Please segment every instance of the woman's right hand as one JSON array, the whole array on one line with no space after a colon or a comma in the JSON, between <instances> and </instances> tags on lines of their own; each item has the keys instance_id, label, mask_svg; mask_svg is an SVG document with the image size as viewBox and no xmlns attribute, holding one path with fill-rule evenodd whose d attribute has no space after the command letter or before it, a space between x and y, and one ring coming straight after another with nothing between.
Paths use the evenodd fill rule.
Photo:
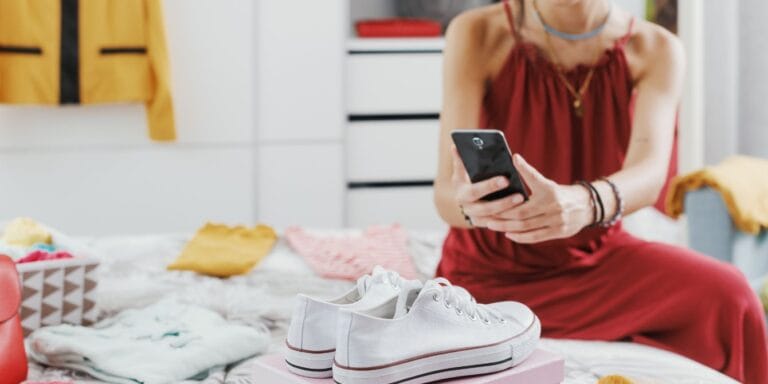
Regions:
<instances>
[{"instance_id":1,"label":"woman's right hand","mask_svg":"<svg viewBox=\"0 0 768 384\"><path fill-rule=\"evenodd\" d=\"M473 184L468 175L455 146L451 149L453 161L453 168L451 180L455 194L457 204L464 214L469 217L473 226L478 227L486 227L486 223L497 215L503 212L513 208L523 203L524 199L522 195L518 194L514 194L501 199L490 201L482 201L482 197L505 188L509 185L509 180L502 176L492 178Z\"/></svg>"}]
</instances>

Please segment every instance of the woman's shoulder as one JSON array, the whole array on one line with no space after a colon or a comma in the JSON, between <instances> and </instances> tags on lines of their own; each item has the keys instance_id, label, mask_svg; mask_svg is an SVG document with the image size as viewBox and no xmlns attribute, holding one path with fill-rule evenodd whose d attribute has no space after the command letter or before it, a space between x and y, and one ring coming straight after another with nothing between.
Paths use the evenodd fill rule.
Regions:
<instances>
[{"instance_id":1,"label":"woman's shoulder","mask_svg":"<svg viewBox=\"0 0 768 384\"><path fill-rule=\"evenodd\" d=\"M656 65L683 65L684 59L684 48L681 41L678 36L661 26L645 20L636 19L635 24L628 42L627 48L629 55L634 56L636 60L644 70L641 72L646 72Z\"/></svg>"},{"instance_id":2,"label":"woman's shoulder","mask_svg":"<svg viewBox=\"0 0 768 384\"><path fill-rule=\"evenodd\" d=\"M449 48L458 49L467 53L474 53L478 54L490 52L501 43L508 41L511 33L506 17L503 3L495 3L493 4L470 9L456 16L449 25L446 32L446 43Z\"/></svg>"}]
</instances>

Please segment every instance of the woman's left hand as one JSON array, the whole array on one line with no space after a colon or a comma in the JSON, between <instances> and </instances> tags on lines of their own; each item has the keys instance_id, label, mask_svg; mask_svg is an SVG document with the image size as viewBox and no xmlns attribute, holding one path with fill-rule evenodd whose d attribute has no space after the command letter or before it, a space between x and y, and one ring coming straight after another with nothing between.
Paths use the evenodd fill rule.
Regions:
<instances>
[{"instance_id":1,"label":"woman's left hand","mask_svg":"<svg viewBox=\"0 0 768 384\"><path fill-rule=\"evenodd\" d=\"M536 243L554 239L571 237L593 222L593 211L590 192L580 185L560 185L542 175L519 155L515 154L513 158L515 167L530 191L529 201L498 214L485 223L488 229L506 233L506 237L518 243Z\"/></svg>"}]
</instances>

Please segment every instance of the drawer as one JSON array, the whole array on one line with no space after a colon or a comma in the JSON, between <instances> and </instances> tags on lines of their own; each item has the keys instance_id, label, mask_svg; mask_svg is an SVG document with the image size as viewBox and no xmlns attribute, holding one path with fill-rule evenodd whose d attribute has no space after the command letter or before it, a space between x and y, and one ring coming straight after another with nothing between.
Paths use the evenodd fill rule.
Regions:
<instances>
[{"instance_id":1,"label":"drawer","mask_svg":"<svg viewBox=\"0 0 768 384\"><path fill-rule=\"evenodd\" d=\"M355 189L349 190L347 198L347 225L356 228L377 225L399 223L409 230L425 230L444 229L448 226L440 219L433 202L433 187L402 187L400 188L383 188Z\"/></svg>"},{"instance_id":2,"label":"drawer","mask_svg":"<svg viewBox=\"0 0 768 384\"><path fill-rule=\"evenodd\" d=\"M350 123L347 134L347 170L348 180L355 182L424 180L433 180L437 169L439 130L439 120L405 120L403 121L378 121L356 122Z\"/></svg>"},{"instance_id":3,"label":"drawer","mask_svg":"<svg viewBox=\"0 0 768 384\"><path fill-rule=\"evenodd\" d=\"M348 112L352 115L438 113L441 109L442 85L442 53L394 53L392 54L353 54L348 56L347 101Z\"/></svg>"}]
</instances>

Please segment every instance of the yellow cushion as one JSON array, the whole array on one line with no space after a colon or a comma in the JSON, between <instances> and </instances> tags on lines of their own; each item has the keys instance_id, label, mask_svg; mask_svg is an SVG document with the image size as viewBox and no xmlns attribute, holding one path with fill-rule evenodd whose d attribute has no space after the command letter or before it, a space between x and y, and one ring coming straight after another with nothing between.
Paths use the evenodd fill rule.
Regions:
<instances>
[{"instance_id":1,"label":"yellow cushion","mask_svg":"<svg viewBox=\"0 0 768 384\"><path fill-rule=\"evenodd\" d=\"M226 277L248 273L253 268L267 255L274 245L277 239L277 235L271 227L264 225L258 225L252 228L241 226L231 227L219 224L208 223L197 231L196 235L188 242L180 255L167 269L172 270L187 270L218 277Z\"/></svg>"},{"instance_id":2,"label":"yellow cushion","mask_svg":"<svg viewBox=\"0 0 768 384\"><path fill-rule=\"evenodd\" d=\"M5 228L2 240L9 245L28 247L38 243L51 244L52 235L38 223L32 219L28 218L16 218L8 224Z\"/></svg>"}]
</instances>

